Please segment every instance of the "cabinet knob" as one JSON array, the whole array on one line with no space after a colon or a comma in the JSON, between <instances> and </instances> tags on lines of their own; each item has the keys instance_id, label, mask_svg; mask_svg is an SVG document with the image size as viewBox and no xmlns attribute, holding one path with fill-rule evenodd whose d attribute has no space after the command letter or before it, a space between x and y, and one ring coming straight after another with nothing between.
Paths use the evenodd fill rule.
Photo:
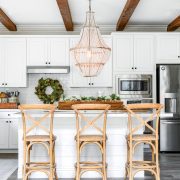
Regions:
<instances>
[{"instance_id":1,"label":"cabinet knob","mask_svg":"<svg viewBox=\"0 0 180 180\"><path fill-rule=\"evenodd\" d=\"M4 83L1 84L4 85Z\"/></svg>"},{"instance_id":2,"label":"cabinet knob","mask_svg":"<svg viewBox=\"0 0 180 180\"><path fill-rule=\"evenodd\" d=\"M91 83L88 84L91 85Z\"/></svg>"},{"instance_id":3,"label":"cabinet knob","mask_svg":"<svg viewBox=\"0 0 180 180\"><path fill-rule=\"evenodd\" d=\"M52 64L50 62L47 64Z\"/></svg>"},{"instance_id":4,"label":"cabinet knob","mask_svg":"<svg viewBox=\"0 0 180 180\"><path fill-rule=\"evenodd\" d=\"M180 56L177 57L180 58Z\"/></svg>"},{"instance_id":5,"label":"cabinet knob","mask_svg":"<svg viewBox=\"0 0 180 180\"><path fill-rule=\"evenodd\" d=\"M7 115L10 116L10 114Z\"/></svg>"},{"instance_id":6,"label":"cabinet knob","mask_svg":"<svg viewBox=\"0 0 180 180\"><path fill-rule=\"evenodd\" d=\"M48 64L48 62L45 63Z\"/></svg>"},{"instance_id":7,"label":"cabinet knob","mask_svg":"<svg viewBox=\"0 0 180 180\"><path fill-rule=\"evenodd\" d=\"M11 123L13 121L8 121Z\"/></svg>"},{"instance_id":8,"label":"cabinet knob","mask_svg":"<svg viewBox=\"0 0 180 180\"><path fill-rule=\"evenodd\" d=\"M134 69L133 66L132 69Z\"/></svg>"},{"instance_id":9,"label":"cabinet knob","mask_svg":"<svg viewBox=\"0 0 180 180\"><path fill-rule=\"evenodd\" d=\"M7 85L7 83L4 84Z\"/></svg>"},{"instance_id":10,"label":"cabinet knob","mask_svg":"<svg viewBox=\"0 0 180 180\"><path fill-rule=\"evenodd\" d=\"M8 121L5 122L8 123Z\"/></svg>"},{"instance_id":11,"label":"cabinet knob","mask_svg":"<svg viewBox=\"0 0 180 180\"><path fill-rule=\"evenodd\" d=\"M91 84L94 85L94 83Z\"/></svg>"},{"instance_id":12,"label":"cabinet knob","mask_svg":"<svg viewBox=\"0 0 180 180\"><path fill-rule=\"evenodd\" d=\"M137 69L137 67L134 68Z\"/></svg>"}]
</instances>

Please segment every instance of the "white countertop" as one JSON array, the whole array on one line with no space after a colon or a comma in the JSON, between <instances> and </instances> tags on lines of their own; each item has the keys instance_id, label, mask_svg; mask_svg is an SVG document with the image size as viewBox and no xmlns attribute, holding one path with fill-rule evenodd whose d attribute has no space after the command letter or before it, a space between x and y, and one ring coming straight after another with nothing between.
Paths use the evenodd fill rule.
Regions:
<instances>
[{"instance_id":1,"label":"white countertop","mask_svg":"<svg viewBox=\"0 0 180 180\"><path fill-rule=\"evenodd\" d=\"M56 110L54 114L54 117L75 117L75 115L74 110ZM112 110L108 111L108 117L127 117L127 112L119 110ZM6 112L12 113L12 116L16 118L22 117L21 116L21 114L19 109L0 109L0 113L8 113ZM160 117L171 117L174 115L171 113L161 113ZM143 116L149 116L150 113L148 112L139 112L139 114L143 114ZM96 111L88 111L85 113L90 114L95 114L98 112ZM37 113L36 112L37 116L41 116L42 113Z\"/></svg>"}]
</instances>

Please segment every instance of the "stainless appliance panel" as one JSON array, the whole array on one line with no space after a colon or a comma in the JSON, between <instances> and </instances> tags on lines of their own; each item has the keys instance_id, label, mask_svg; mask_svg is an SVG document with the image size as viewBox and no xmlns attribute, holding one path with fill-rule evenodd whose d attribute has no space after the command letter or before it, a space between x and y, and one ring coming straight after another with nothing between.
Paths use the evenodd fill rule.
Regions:
<instances>
[{"instance_id":1,"label":"stainless appliance panel","mask_svg":"<svg viewBox=\"0 0 180 180\"><path fill-rule=\"evenodd\" d=\"M147 98L151 98L152 96L152 75L136 74L132 74L128 75L117 75L116 78L116 94L120 95L120 97L126 99Z\"/></svg>"},{"instance_id":2,"label":"stainless appliance panel","mask_svg":"<svg viewBox=\"0 0 180 180\"><path fill-rule=\"evenodd\" d=\"M179 107L180 107L180 71L180 65L172 64L174 65L160 65L159 68L159 97L160 103L165 104L164 112L171 112L176 114L180 114L180 108L176 108ZM167 103L168 101L169 103L169 104Z\"/></svg>"},{"instance_id":3,"label":"stainless appliance panel","mask_svg":"<svg viewBox=\"0 0 180 180\"><path fill-rule=\"evenodd\" d=\"M180 118L179 120L175 120L169 119L171 120L161 120L160 123L160 151L166 152L170 151L171 152L176 152L180 151Z\"/></svg>"},{"instance_id":4,"label":"stainless appliance panel","mask_svg":"<svg viewBox=\"0 0 180 180\"><path fill-rule=\"evenodd\" d=\"M164 151L168 152L172 151L176 152L180 152L180 100L180 65L178 64L160 64L162 65L157 65L157 102L165 105L163 109L164 113L173 113L173 117L170 118L160 119L160 151Z\"/></svg>"}]
</instances>

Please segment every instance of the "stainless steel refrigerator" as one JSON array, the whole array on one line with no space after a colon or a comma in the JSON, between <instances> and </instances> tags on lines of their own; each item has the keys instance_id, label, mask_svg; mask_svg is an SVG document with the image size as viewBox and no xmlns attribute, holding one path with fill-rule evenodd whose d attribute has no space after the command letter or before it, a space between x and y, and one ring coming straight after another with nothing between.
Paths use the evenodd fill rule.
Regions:
<instances>
[{"instance_id":1,"label":"stainless steel refrigerator","mask_svg":"<svg viewBox=\"0 0 180 180\"><path fill-rule=\"evenodd\" d=\"M165 108L162 110L166 113L172 113L173 117L160 118L160 151L163 152L180 152L180 64L160 64L162 65L157 65L157 102L160 103L164 104Z\"/></svg>"}]
</instances>

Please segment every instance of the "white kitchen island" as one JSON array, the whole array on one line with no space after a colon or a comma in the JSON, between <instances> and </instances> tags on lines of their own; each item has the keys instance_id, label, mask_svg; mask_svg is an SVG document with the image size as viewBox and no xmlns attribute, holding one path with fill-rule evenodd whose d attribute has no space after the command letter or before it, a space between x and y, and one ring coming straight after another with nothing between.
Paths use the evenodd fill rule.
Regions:
<instances>
[{"instance_id":1,"label":"white kitchen island","mask_svg":"<svg viewBox=\"0 0 180 180\"><path fill-rule=\"evenodd\" d=\"M54 117L54 133L57 138L56 141L55 151L56 155L57 172L59 178L75 178L75 170L74 165L76 161L76 149L75 142L74 138L76 133L76 124L75 115L73 111L56 111ZM127 154L126 138L125 137L128 132L127 125L127 113L119 111L111 111L108 113L107 124L107 138L108 136L107 145L107 153L108 173L108 177L119 178L124 177L125 173L126 154ZM18 178L22 178L23 153L22 128L21 114L17 114L14 116L18 116L20 121L19 125L18 144L19 159L18 166ZM82 154L82 159L85 160L91 159L96 160L100 160L101 156L99 152L97 147L93 145L88 145L84 150ZM39 145L36 145L31 152L33 161L41 161L48 160L48 156L45 148ZM143 159L143 144L136 148L134 159L138 160ZM90 178L100 177L100 175L94 172L87 172L82 176ZM46 177L44 174L34 173L31 177L37 178L41 178ZM136 175L138 177L143 177L145 173L141 172ZM41 131L36 130L35 134L41 134ZM147 117L149 113L144 113L143 116ZM90 117L95 115L87 112ZM143 129L138 132L143 134ZM37 113L37 118L39 115Z\"/></svg>"}]
</instances>

